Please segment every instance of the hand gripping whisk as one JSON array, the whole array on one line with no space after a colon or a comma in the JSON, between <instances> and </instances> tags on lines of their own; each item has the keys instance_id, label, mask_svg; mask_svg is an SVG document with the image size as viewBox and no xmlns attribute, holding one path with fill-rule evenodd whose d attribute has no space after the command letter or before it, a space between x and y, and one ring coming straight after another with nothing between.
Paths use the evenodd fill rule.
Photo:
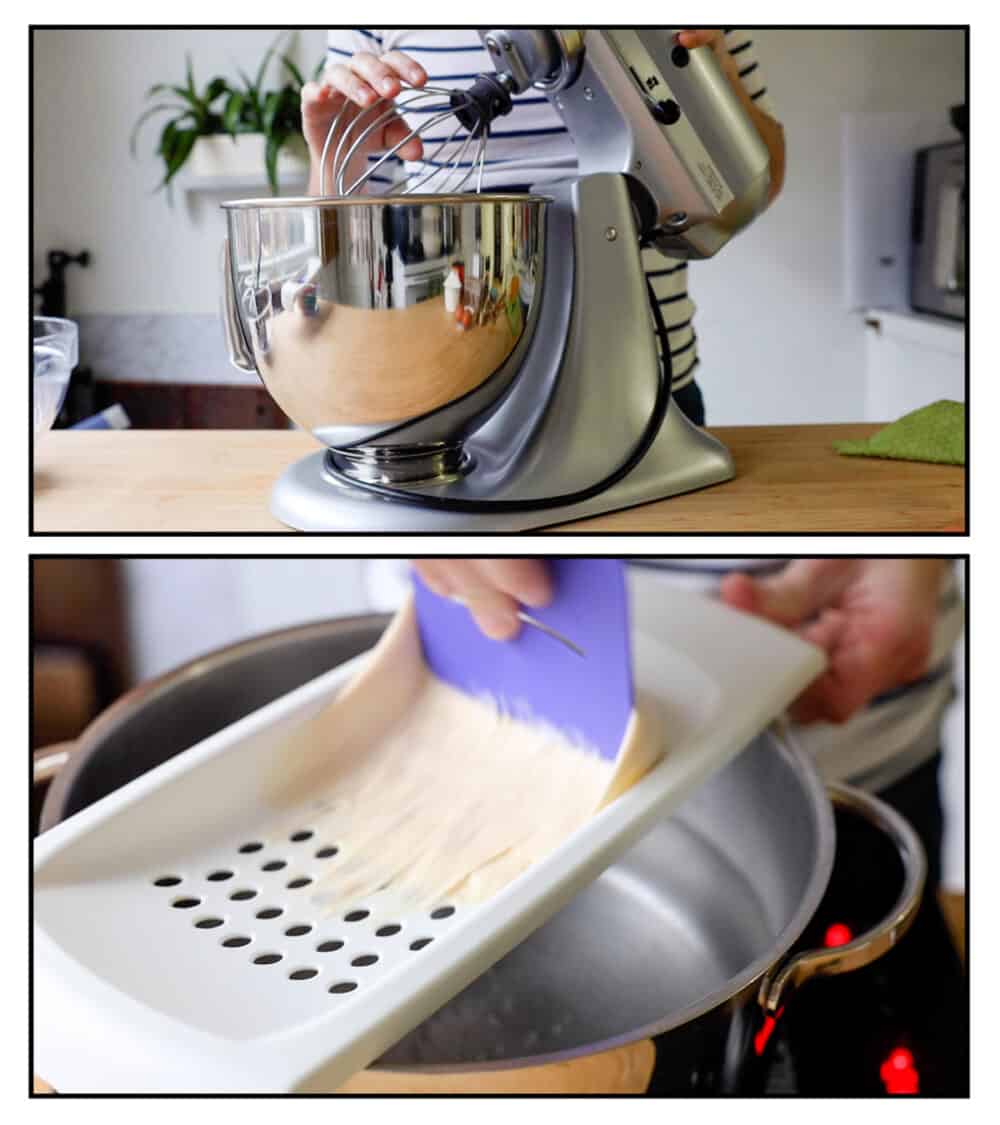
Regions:
<instances>
[{"instance_id":1,"label":"hand gripping whisk","mask_svg":"<svg viewBox=\"0 0 1000 1125\"><path fill-rule=\"evenodd\" d=\"M334 195L348 196L361 192L373 177L411 140L417 137L438 145L405 177L393 185L393 195L460 193L475 173L475 193L481 193L491 121L513 109L509 91L503 80L484 74L466 91L438 87L408 88L394 101L381 100L347 118L348 110L358 108L346 100L331 125L322 153L320 195L327 196L327 171L330 167ZM419 116L422 120L397 143L368 163L368 167L351 181L348 174L352 162L372 136L377 134L392 120L406 113ZM434 135L441 126L448 136Z\"/></svg>"}]
</instances>

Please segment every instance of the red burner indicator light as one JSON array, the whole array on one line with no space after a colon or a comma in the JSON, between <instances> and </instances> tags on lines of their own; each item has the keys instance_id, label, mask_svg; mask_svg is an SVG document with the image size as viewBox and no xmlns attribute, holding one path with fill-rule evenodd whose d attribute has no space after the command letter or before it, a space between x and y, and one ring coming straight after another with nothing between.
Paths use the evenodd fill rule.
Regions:
<instances>
[{"instance_id":1,"label":"red burner indicator light","mask_svg":"<svg viewBox=\"0 0 1000 1125\"><path fill-rule=\"evenodd\" d=\"M893 1095L919 1094L919 1072L915 1066L912 1053L904 1047L897 1047L892 1050L880 1067L880 1076L887 1093Z\"/></svg>"},{"instance_id":2,"label":"red burner indicator light","mask_svg":"<svg viewBox=\"0 0 1000 1125\"><path fill-rule=\"evenodd\" d=\"M824 939L824 945L828 948L836 948L847 944L853 940L853 932L846 924L840 923L835 923L830 926L826 932Z\"/></svg>"}]
</instances>

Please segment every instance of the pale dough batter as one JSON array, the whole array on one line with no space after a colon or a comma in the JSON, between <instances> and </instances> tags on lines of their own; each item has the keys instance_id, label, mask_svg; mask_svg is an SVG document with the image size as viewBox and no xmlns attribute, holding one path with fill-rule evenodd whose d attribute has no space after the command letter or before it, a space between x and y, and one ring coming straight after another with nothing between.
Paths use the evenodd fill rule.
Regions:
<instances>
[{"instance_id":1,"label":"pale dough batter","mask_svg":"<svg viewBox=\"0 0 1000 1125\"><path fill-rule=\"evenodd\" d=\"M283 775L275 780L276 799L299 810L309 808L316 837L337 846L339 853L313 895L334 910L365 902L379 892L402 910L481 901L491 896L568 837L655 761L660 749L634 711L618 762L610 762L545 723L500 713L493 701L471 697L437 679L423 664L412 604L405 606L359 675L324 711L297 731L282 762Z\"/></svg>"}]
</instances>

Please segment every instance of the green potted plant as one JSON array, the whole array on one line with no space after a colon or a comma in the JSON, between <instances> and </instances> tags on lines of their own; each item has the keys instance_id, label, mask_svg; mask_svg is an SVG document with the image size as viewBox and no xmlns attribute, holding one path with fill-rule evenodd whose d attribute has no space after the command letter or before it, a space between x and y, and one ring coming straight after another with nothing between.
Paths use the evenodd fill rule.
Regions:
<instances>
[{"instance_id":1,"label":"green potted plant","mask_svg":"<svg viewBox=\"0 0 1000 1125\"><path fill-rule=\"evenodd\" d=\"M156 153L163 161L164 176L158 187L167 187L185 165L199 176L247 176L264 169L272 194L279 194L279 169L303 174L307 161L301 126L301 90L305 79L287 54L280 58L287 80L276 89L265 90L264 77L276 50L277 43L267 51L253 79L240 69L238 84L217 76L199 90L194 77L192 63L188 55L185 85L159 83L150 88L146 98L156 102L142 113L133 129L130 145L134 157L139 133L146 121L162 113L171 114L160 133ZM322 61L314 73L317 77L323 69Z\"/></svg>"}]
</instances>

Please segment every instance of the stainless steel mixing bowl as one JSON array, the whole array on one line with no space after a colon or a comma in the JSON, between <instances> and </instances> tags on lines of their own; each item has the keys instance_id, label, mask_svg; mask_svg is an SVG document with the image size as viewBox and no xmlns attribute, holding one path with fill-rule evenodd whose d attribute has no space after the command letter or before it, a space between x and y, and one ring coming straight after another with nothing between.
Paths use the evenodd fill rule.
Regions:
<instances>
[{"instance_id":1,"label":"stainless steel mixing bowl","mask_svg":"<svg viewBox=\"0 0 1000 1125\"><path fill-rule=\"evenodd\" d=\"M341 454L341 465L363 479L390 482L444 479L464 469L463 440L492 414L516 379L522 355L534 331L543 274L546 198L527 195L461 195L388 198L301 198L225 202L229 237L224 258L225 321L231 360L243 370L256 371L279 406L293 421Z\"/></svg>"}]
</instances>

